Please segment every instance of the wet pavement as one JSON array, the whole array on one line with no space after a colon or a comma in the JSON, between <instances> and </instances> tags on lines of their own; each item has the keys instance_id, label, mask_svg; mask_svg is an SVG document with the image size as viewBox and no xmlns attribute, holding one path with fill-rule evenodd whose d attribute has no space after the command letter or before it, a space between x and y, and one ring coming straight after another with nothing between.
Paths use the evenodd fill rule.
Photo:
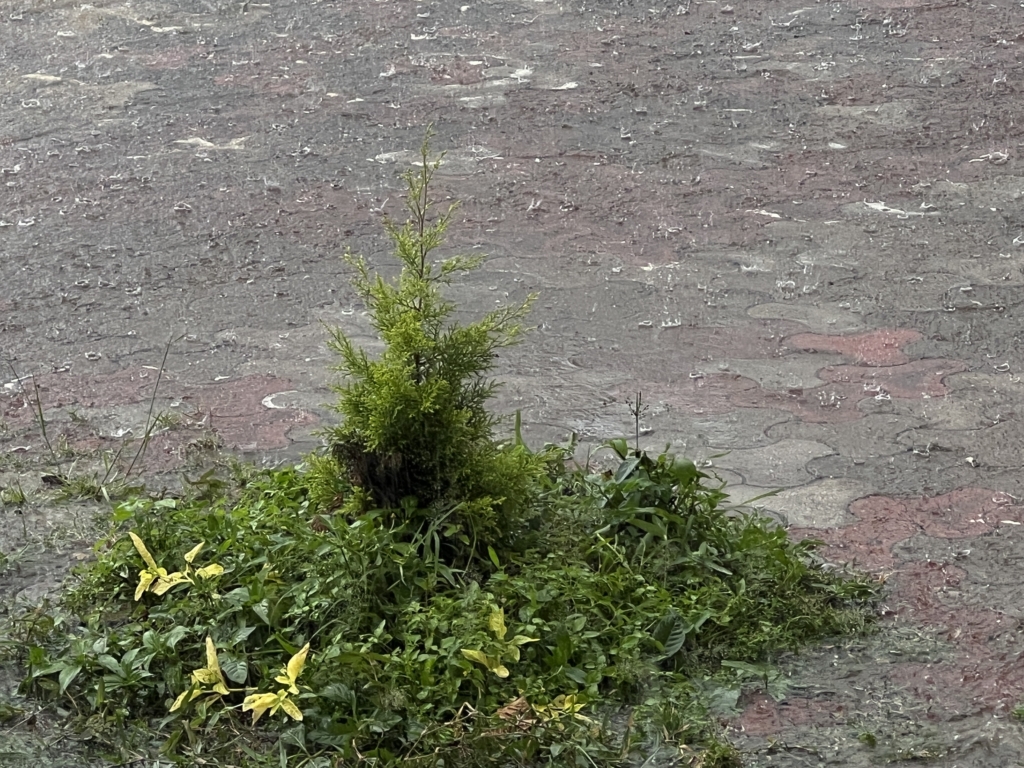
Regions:
<instances>
[{"instance_id":1,"label":"wet pavement","mask_svg":"<svg viewBox=\"0 0 1024 768\"><path fill-rule=\"evenodd\" d=\"M450 232L451 249L491 255L484 268L456 287L453 298L476 313L538 292L533 334L499 361L499 411L521 410L527 439L536 444L577 433L588 444L633 433L628 402L644 392L644 443L710 461L739 501L779 488L759 504L799 534L824 539L823 557L876 571L890 586L880 637L787 661L795 685L785 702L753 697L729 727L755 765L867 765L930 756L949 766L1006 766L1024 760L1024 735L1009 713L1024 697L1020 593L1024 581L1021 305L1024 300L1020 87L1023 11L1017 2L889 0L641 3L480 0L469 4L383 0L258 3L199 0L192 2L0 3L0 345L5 373L0 398L0 479L34 488L48 459L33 404L38 390L51 442L82 467L144 433L150 411L163 417L144 461L148 474L192 467L204 453L222 448L265 461L294 458L318 445L317 428L331 422L326 323L375 345L339 255L347 245L390 270L380 215L401 216L399 173L414 159L428 121L446 158L438 177L439 198L463 201Z\"/></svg>"}]
</instances>

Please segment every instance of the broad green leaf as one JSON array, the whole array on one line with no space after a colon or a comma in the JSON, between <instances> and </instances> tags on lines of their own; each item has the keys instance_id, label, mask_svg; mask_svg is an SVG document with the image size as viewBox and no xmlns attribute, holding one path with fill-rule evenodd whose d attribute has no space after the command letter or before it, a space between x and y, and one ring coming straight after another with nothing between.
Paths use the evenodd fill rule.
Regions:
<instances>
[{"instance_id":1,"label":"broad green leaf","mask_svg":"<svg viewBox=\"0 0 1024 768\"><path fill-rule=\"evenodd\" d=\"M664 643L663 652L666 659L673 657L680 651L684 644L689 633L689 629L679 615L675 615L673 624Z\"/></svg>"},{"instance_id":2,"label":"broad green leaf","mask_svg":"<svg viewBox=\"0 0 1024 768\"><path fill-rule=\"evenodd\" d=\"M670 471L677 484L685 487L693 484L705 475L698 470L692 461L684 459L677 459L673 461Z\"/></svg>"},{"instance_id":3,"label":"broad green leaf","mask_svg":"<svg viewBox=\"0 0 1024 768\"><path fill-rule=\"evenodd\" d=\"M653 521L649 521L634 517L627 520L627 523L655 536L663 538L667 536L667 530L665 526Z\"/></svg>"},{"instance_id":4,"label":"broad green leaf","mask_svg":"<svg viewBox=\"0 0 1024 768\"><path fill-rule=\"evenodd\" d=\"M626 440L619 438L608 441L609 448L610 446L621 459L625 459L628 454L628 446Z\"/></svg>"},{"instance_id":5,"label":"broad green leaf","mask_svg":"<svg viewBox=\"0 0 1024 768\"><path fill-rule=\"evenodd\" d=\"M62 696L65 693L68 687L82 670L82 665L67 666L62 669L59 676L59 691Z\"/></svg>"},{"instance_id":6,"label":"broad green leaf","mask_svg":"<svg viewBox=\"0 0 1024 768\"><path fill-rule=\"evenodd\" d=\"M102 654L97 659L98 663L105 668L118 677L123 677L125 673L118 661L108 654Z\"/></svg>"},{"instance_id":7,"label":"broad green leaf","mask_svg":"<svg viewBox=\"0 0 1024 768\"><path fill-rule=\"evenodd\" d=\"M166 644L169 648L174 649L180 640L184 638L188 633L188 629L182 625L177 625L169 632L164 640Z\"/></svg>"},{"instance_id":8,"label":"broad green leaf","mask_svg":"<svg viewBox=\"0 0 1024 768\"><path fill-rule=\"evenodd\" d=\"M632 475L641 462L641 458L633 456L622 461L616 471L613 478L616 483L620 483Z\"/></svg>"},{"instance_id":9,"label":"broad green leaf","mask_svg":"<svg viewBox=\"0 0 1024 768\"><path fill-rule=\"evenodd\" d=\"M244 684L248 676L248 670L247 663L242 659L231 657L224 659L221 665L222 673L232 682L239 685Z\"/></svg>"},{"instance_id":10,"label":"broad green leaf","mask_svg":"<svg viewBox=\"0 0 1024 768\"><path fill-rule=\"evenodd\" d=\"M461 649L461 652L464 657L472 661L478 662L488 668L490 668L490 660L482 651L473 649Z\"/></svg>"}]
</instances>

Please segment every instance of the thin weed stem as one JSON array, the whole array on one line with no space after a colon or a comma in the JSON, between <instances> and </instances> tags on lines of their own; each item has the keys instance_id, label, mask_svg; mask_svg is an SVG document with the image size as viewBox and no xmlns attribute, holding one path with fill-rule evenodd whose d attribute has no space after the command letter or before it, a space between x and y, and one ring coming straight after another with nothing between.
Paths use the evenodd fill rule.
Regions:
<instances>
[{"instance_id":1,"label":"thin weed stem","mask_svg":"<svg viewBox=\"0 0 1024 768\"><path fill-rule=\"evenodd\" d=\"M153 415L159 385L166 367L166 363L170 349L174 342L178 341L184 337L180 335L176 338L171 336L165 346L163 355L150 401L147 416L146 427L141 445L129 465L125 473L125 480L129 478L136 464L142 460L148 447L157 422Z\"/></svg>"},{"instance_id":2,"label":"thin weed stem","mask_svg":"<svg viewBox=\"0 0 1024 768\"><path fill-rule=\"evenodd\" d=\"M63 478L62 463L59 456L53 447L48 437L47 424L42 406L40 392L35 376L20 377L15 367L13 360L9 360L8 365L19 385L26 378L30 378L33 386L34 399L31 403L34 417L40 429L42 440L50 455L58 476Z\"/></svg>"}]
</instances>

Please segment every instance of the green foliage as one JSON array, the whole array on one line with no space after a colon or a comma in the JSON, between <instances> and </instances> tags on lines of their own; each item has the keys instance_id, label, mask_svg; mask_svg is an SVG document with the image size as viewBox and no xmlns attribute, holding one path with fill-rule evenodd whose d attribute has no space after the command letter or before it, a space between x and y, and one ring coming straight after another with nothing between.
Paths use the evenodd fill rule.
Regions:
<instances>
[{"instance_id":1,"label":"green foliage","mask_svg":"<svg viewBox=\"0 0 1024 768\"><path fill-rule=\"evenodd\" d=\"M431 218L430 184L441 160L430 160L429 135L422 146L420 167L406 173L408 219L403 225L387 219L384 223L402 267L400 275L392 281L371 274L363 258L347 256L356 273L353 282L386 349L375 359L356 346L342 328L333 328L331 345L340 358L337 368L345 377L336 406L344 421L328 433L336 468L359 491L347 499L351 511L376 507L399 511L403 516L428 521L442 516L470 542L510 535L523 513L536 462L521 445L498 445L491 434L497 420L485 408L497 384L488 378L497 350L517 342L522 332L521 321L533 300L497 308L475 322L463 324L454 320L455 305L442 295L455 275L479 267L481 256L453 256L432 262L432 253L441 246L456 205Z\"/></svg>"},{"instance_id":2,"label":"green foliage","mask_svg":"<svg viewBox=\"0 0 1024 768\"><path fill-rule=\"evenodd\" d=\"M711 676L722 686L761 681L780 696L777 676L765 661L781 649L863 627L864 615L856 606L874 594L870 583L822 571L806 557L807 544L795 544L755 516L722 510L723 491L688 481L681 461L632 453L616 471L590 474L552 462L535 490L545 511L534 547L525 551L490 548L497 565L490 574L455 570L439 554L432 532L379 509L351 515L317 513L302 467L256 474L236 498L138 499L115 509L114 528L57 609L22 625L28 671L25 688L81 714L82 723L117 726L117 745L141 754L159 749L187 761L202 753L237 762L247 754L285 756L297 765L317 754L337 754L349 763L376 757L384 764L431 759L431 765L574 764L585 755L597 765L614 765L660 740L698 744L715 735L702 692ZM638 486L668 514L702 515L701 525L724 528L715 547L728 555L684 546L682 534L645 542L648 532L628 521L661 519L628 506ZM209 578L173 579L161 595L149 589L134 600L141 575L152 569L126 532L135 533L155 563L181 563L205 541L197 560L220 566ZM288 678L286 663L308 645L305 670ZM268 712L255 729L243 708ZM631 726L617 726L624 706Z\"/></svg>"}]
</instances>

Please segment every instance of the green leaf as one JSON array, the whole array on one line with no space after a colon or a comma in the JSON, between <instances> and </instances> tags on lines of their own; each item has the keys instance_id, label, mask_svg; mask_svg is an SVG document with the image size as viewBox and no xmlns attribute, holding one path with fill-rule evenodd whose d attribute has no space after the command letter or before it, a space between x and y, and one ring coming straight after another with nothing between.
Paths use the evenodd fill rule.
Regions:
<instances>
[{"instance_id":1,"label":"green leaf","mask_svg":"<svg viewBox=\"0 0 1024 768\"><path fill-rule=\"evenodd\" d=\"M243 626L238 629L231 635L226 647L233 647L245 641L252 633L256 628L252 626Z\"/></svg>"},{"instance_id":2,"label":"green leaf","mask_svg":"<svg viewBox=\"0 0 1024 768\"><path fill-rule=\"evenodd\" d=\"M627 523L636 527L645 532L661 538L666 538L668 532L666 527L658 522L653 521L649 521L634 517L627 520Z\"/></svg>"},{"instance_id":3,"label":"green leaf","mask_svg":"<svg viewBox=\"0 0 1024 768\"><path fill-rule=\"evenodd\" d=\"M689 460L675 458L672 463L670 471L672 477L679 486L688 487L694 484L705 475L698 470L693 462Z\"/></svg>"},{"instance_id":4,"label":"green leaf","mask_svg":"<svg viewBox=\"0 0 1024 768\"><path fill-rule=\"evenodd\" d=\"M224 655L220 662L220 667L225 676L232 682L239 685L244 684L248 676L248 669L246 661L237 657Z\"/></svg>"},{"instance_id":5,"label":"green leaf","mask_svg":"<svg viewBox=\"0 0 1024 768\"><path fill-rule=\"evenodd\" d=\"M629 453L628 445L625 439L617 438L618 439L613 439L608 442L608 446L612 448L621 459L625 459Z\"/></svg>"},{"instance_id":6,"label":"green leaf","mask_svg":"<svg viewBox=\"0 0 1024 768\"><path fill-rule=\"evenodd\" d=\"M496 568L501 568L501 564L498 556L492 545L491 547L489 544L487 548L489 558Z\"/></svg>"},{"instance_id":7,"label":"green leaf","mask_svg":"<svg viewBox=\"0 0 1024 768\"><path fill-rule=\"evenodd\" d=\"M264 599L252 605L251 607L253 611L259 619L269 626L271 625L271 620L269 614L269 603Z\"/></svg>"},{"instance_id":8,"label":"green leaf","mask_svg":"<svg viewBox=\"0 0 1024 768\"><path fill-rule=\"evenodd\" d=\"M58 679L59 685L59 692L62 696L69 686L82 670L82 665L65 666L61 671Z\"/></svg>"},{"instance_id":9,"label":"green leaf","mask_svg":"<svg viewBox=\"0 0 1024 768\"><path fill-rule=\"evenodd\" d=\"M640 457L633 456L621 462L615 473L613 478L616 483L621 483L631 476L640 464L641 461Z\"/></svg>"},{"instance_id":10,"label":"green leaf","mask_svg":"<svg viewBox=\"0 0 1024 768\"><path fill-rule=\"evenodd\" d=\"M682 618L675 614L673 623L663 644L663 658L668 659L674 656L680 651L684 644L689 633L688 628Z\"/></svg>"},{"instance_id":11,"label":"green leaf","mask_svg":"<svg viewBox=\"0 0 1024 768\"><path fill-rule=\"evenodd\" d=\"M100 665L118 677L124 677L125 673L118 661L108 654L104 654L99 656L97 660Z\"/></svg>"},{"instance_id":12,"label":"green leaf","mask_svg":"<svg viewBox=\"0 0 1024 768\"><path fill-rule=\"evenodd\" d=\"M182 639L187 635L189 631L185 626L178 625L171 629L171 630L164 639L167 647L173 650L180 641Z\"/></svg>"},{"instance_id":13,"label":"green leaf","mask_svg":"<svg viewBox=\"0 0 1024 768\"><path fill-rule=\"evenodd\" d=\"M567 667L563 670L566 677L581 686L586 686L587 682L586 673L581 669L574 667Z\"/></svg>"}]
</instances>

